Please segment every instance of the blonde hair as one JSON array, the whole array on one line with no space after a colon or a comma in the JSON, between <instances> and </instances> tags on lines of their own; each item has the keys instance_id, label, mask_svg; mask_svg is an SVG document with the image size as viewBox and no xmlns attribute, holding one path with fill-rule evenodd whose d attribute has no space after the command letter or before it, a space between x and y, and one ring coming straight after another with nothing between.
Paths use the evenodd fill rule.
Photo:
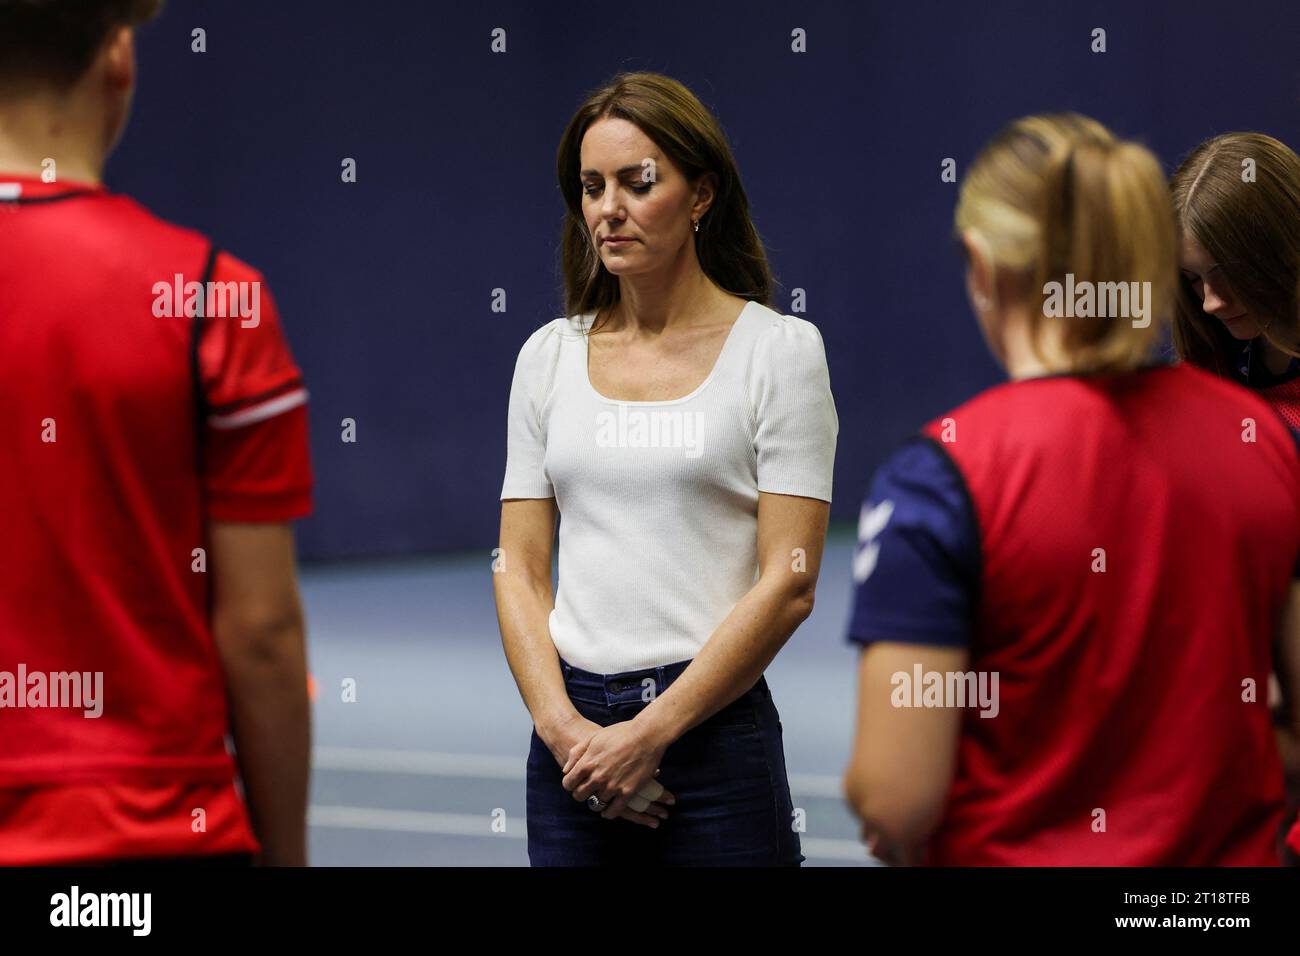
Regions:
<instances>
[{"instance_id":1,"label":"blonde hair","mask_svg":"<svg viewBox=\"0 0 1300 956\"><path fill-rule=\"evenodd\" d=\"M1219 135L1200 144L1186 157L1169 180L1177 222L1219 266L1233 292L1261 324L1263 337L1282 352L1300 355L1300 290L1300 157L1280 141L1261 133L1236 132ZM1190 362L1223 375L1229 373L1242 346L1219 323L1203 311L1201 299L1181 275L1173 337L1179 355ZM1256 174L1249 182L1242 178L1246 160L1250 160Z\"/></svg>"},{"instance_id":2,"label":"blonde hair","mask_svg":"<svg viewBox=\"0 0 1300 956\"><path fill-rule=\"evenodd\" d=\"M954 223L959 238L970 231L989 257L1001 290L1022 301L1034 301L1051 281L1064 283L1068 272L1080 283L1150 282L1149 324L1141 328L1113 316L1052 319L1062 323L1060 342L1072 372L1129 371L1148 360L1172 311L1178 271L1177 230L1161 165L1150 151L1138 144L1119 140L1098 121L1072 113L1024 117L1007 125L981 150L962 183ZM1046 310L1030 309L1030 338L1039 360L1044 360L1040 339Z\"/></svg>"}]
</instances>

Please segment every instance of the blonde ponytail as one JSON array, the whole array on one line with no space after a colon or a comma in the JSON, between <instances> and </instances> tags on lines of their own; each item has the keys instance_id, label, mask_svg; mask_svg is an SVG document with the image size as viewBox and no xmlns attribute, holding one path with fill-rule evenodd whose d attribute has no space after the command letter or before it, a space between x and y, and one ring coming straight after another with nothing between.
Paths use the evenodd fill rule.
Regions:
<instances>
[{"instance_id":1,"label":"blonde ponytail","mask_svg":"<svg viewBox=\"0 0 1300 956\"><path fill-rule=\"evenodd\" d=\"M954 223L959 233L973 231L985 238L1004 286L1029 305L1031 340L1041 360L1041 332L1046 322L1062 322L1058 341L1072 371L1127 371L1147 361L1172 310L1177 280L1177 235L1170 200L1159 163L1149 151L1134 143L1119 141L1102 125L1077 113L1021 118L1004 129L982 150L963 184ZM1074 289L1092 290L1092 315L1073 315ZM1064 316L1050 311L1052 296L1059 287L1069 309Z\"/></svg>"}]
</instances>

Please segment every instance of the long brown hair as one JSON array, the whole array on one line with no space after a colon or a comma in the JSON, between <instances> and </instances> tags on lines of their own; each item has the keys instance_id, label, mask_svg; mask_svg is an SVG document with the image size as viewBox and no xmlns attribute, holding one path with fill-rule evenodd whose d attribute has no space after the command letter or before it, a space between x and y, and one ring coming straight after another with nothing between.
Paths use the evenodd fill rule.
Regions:
<instances>
[{"instance_id":1,"label":"long brown hair","mask_svg":"<svg viewBox=\"0 0 1300 956\"><path fill-rule=\"evenodd\" d=\"M563 278L565 314L570 316L595 312L619 301L619 280L604 267L595 249L581 209L583 189L580 177L580 149L584 134L598 120L612 116L630 121L651 139L694 185L706 171L718 175L716 197L694 235L696 254L703 272L722 290L762 304L769 304L773 283L763 244L751 220L748 201L731 151L717 119L683 83L652 71L621 73L590 95L574 114L563 134L557 153L557 180L567 208L561 231L560 264Z\"/></svg>"},{"instance_id":2,"label":"long brown hair","mask_svg":"<svg viewBox=\"0 0 1300 956\"><path fill-rule=\"evenodd\" d=\"M1261 323L1264 339L1283 352L1300 355L1300 292L1300 157L1282 142L1258 132L1236 132L1219 135L1200 144L1186 157L1171 178L1170 189L1179 226L1203 247L1228 280L1233 292ZM1181 358L1225 376L1233 367L1232 360L1242 347L1215 318L1204 313L1200 297L1181 273L1172 340ZM1254 165L1254 181L1243 179L1247 159Z\"/></svg>"},{"instance_id":3,"label":"long brown hair","mask_svg":"<svg viewBox=\"0 0 1300 956\"><path fill-rule=\"evenodd\" d=\"M1092 283L1150 282L1150 324L1143 328L1106 316L1064 318L1061 341L1073 372L1128 371L1148 359L1170 314L1177 271L1176 228L1160 162L1143 145L1117 139L1105 126L1086 116L1068 113L1024 117L1005 126L980 152L963 181L953 224L959 237L972 230L986 246L993 266L1013 297L1033 302L1050 282L1064 281L1067 272ZM1039 333L1047 319L1043 309L1030 309L1031 343L1042 360Z\"/></svg>"}]
</instances>

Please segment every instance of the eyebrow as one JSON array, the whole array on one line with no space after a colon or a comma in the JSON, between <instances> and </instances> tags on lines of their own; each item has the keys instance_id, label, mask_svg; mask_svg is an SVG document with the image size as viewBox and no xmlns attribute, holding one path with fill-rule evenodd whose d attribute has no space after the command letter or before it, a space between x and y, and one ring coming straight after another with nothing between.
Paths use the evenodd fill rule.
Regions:
<instances>
[{"instance_id":1,"label":"eyebrow","mask_svg":"<svg viewBox=\"0 0 1300 956\"><path fill-rule=\"evenodd\" d=\"M640 172L643 168L643 164L639 163L638 164L626 165L620 168L616 171L616 175L623 175L630 172ZM592 169L586 169L581 171L580 176L584 177L601 175L598 170Z\"/></svg>"}]
</instances>

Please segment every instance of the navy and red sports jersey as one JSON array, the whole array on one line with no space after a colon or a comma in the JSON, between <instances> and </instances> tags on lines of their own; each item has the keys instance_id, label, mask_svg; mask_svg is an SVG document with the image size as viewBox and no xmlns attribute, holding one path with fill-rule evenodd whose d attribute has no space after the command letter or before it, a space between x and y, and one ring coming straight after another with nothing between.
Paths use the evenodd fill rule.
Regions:
<instances>
[{"instance_id":1,"label":"navy and red sports jersey","mask_svg":"<svg viewBox=\"0 0 1300 956\"><path fill-rule=\"evenodd\" d=\"M1238 382L1258 391L1276 410L1293 429L1300 430L1300 359L1292 357L1285 372L1278 374L1271 373L1260 355L1264 342L1261 336L1246 342L1237 359L1233 377Z\"/></svg>"},{"instance_id":2,"label":"navy and red sports jersey","mask_svg":"<svg viewBox=\"0 0 1300 956\"><path fill-rule=\"evenodd\" d=\"M131 200L98 187L0 175L0 429L6 458L0 472L0 864L15 864L258 851L226 741L229 728L225 683L210 629L206 529L209 521L284 522L310 513L311 485L304 384L285 341L276 308L258 273L196 233L161 221ZM101 681L99 716L67 704L72 673ZM166 289L186 289L199 282L201 318Z\"/></svg>"},{"instance_id":3,"label":"navy and red sports jersey","mask_svg":"<svg viewBox=\"0 0 1300 956\"><path fill-rule=\"evenodd\" d=\"M879 470L863 509L849 640L966 646L972 672L999 675L996 716L965 709L954 780L942 821L929 846L929 863L955 865L1265 865L1279 862L1277 840L1284 807L1283 779L1266 697L1274 643L1300 550L1300 456L1294 435L1261 397L1211 374L1183 366L1150 368L1123 375L1051 376L999 385L930 424Z\"/></svg>"}]
</instances>

